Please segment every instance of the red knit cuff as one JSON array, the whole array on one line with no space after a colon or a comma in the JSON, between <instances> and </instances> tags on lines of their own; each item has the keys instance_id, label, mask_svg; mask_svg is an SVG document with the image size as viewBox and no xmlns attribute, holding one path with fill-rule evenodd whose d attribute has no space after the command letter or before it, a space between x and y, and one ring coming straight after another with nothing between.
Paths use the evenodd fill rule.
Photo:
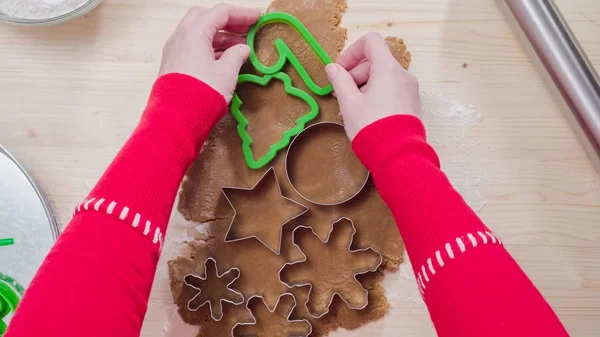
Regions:
<instances>
[{"instance_id":1,"label":"red knit cuff","mask_svg":"<svg viewBox=\"0 0 600 337\"><path fill-rule=\"evenodd\" d=\"M372 171L379 167L384 167L388 165L388 160L395 160L396 156L390 154L394 152L405 151L418 152L426 157L438 167L440 166L439 160L436 154L433 150L426 142L426 134L425 129L422 123L417 117L410 115L394 115L379 120L363 128L357 135L352 142L353 148L358 157L367 168ZM395 146L386 146L392 144Z\"/></svg>"},{"instance_id":2,"label":"red knit cuff","mask_svg":"<svg viewBox=\"0 0 600 337\"><path fill-rule=\"evenodd\" d=\"M131 226L146 238L147 242L152 244L156 250L162 249L164 236L163 232L163 228L144 215L139 213L125 205L116 201L107 199L100 197L89 197L77 206L73 214L75 216L80 213L89 211L108 215L120 220Z\"/></svg>"}]
</instances>

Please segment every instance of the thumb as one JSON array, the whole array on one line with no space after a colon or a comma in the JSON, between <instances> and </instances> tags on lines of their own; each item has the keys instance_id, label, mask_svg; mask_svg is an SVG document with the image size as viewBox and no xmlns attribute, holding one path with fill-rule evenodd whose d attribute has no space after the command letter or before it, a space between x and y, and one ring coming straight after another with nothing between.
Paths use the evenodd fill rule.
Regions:
<instances>
[{"instance_id":1,"label":"thumb","mask_svg":"<svg viewBox=\"0 0 600 337\"><path fill-rule=\"evenodd\" d=\"M354 98L361 94L354 80L348 71L341 66L334 63L332 63L327 65L325 69L329 80L332 84L334 88L337 97L339 101L343 101Z\"/></svg>"},{"instance_id":2,"label":"thumb","mask_svg":"<svg viewBox=\"0 0 600 337\"><path fill-rule=\"evenodd\" d=\"M229 66L233 68L238 72L246 61L250 53L250 49L246 44L236 45L231 47L224 51L219 60L220 63L225 63Z\"/></svg>"}]
</instances>

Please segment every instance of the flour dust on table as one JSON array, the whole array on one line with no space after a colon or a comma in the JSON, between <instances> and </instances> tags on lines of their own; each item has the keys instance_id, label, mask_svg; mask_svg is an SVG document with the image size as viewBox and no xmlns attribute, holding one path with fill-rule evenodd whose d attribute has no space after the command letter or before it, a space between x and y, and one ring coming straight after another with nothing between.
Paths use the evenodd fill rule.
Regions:
<instances>
[{"instance_id":1,"label":"flour dust on table","mask_svg":"<svg viewBox=\"0 0 600 337\"><path fill-rule=\"evenodd\" d=\"M489 172L474 163L482 163L493 149L486 145L484 139L477 138L473 131L480 123L483 117L473 104L452 101L440 94L426 91L422 91L421 96L423 108L423 121L427 130L428 141L433 146L441 160L444 172L458 191L475 212L481 212L488 203L488 199L484 196L483 189L490 185L491 180Z\"/></svg>"},{"instance_id":2,"label":"flour dust on table","mask_svg":"<svg viewBox=\"0 0 600 337\"><path fill-rule=\"evenodd\" d=\"M54 18L71 12L81 7L86 4L89 0L0 0L0 13L11 17L24 19L39 20Z\"/></svg>"}]
</instances>

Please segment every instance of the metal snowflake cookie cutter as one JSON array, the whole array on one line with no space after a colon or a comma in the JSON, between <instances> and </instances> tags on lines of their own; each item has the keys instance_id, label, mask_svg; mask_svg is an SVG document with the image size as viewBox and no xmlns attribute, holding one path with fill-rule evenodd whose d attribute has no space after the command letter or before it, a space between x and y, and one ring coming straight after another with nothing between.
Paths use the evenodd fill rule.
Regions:
<instances>
[{"instance_id":1,"label":"metal snowflake cookie cutter","mask_svg":"<svg viewBox=\"0 0 600 337\"><path fill-rule=\"evenodd\" d=\"M208 302L209 304L209 309L212 319L219 322L223 317L222 302L227 302L236 305L242 304L244 301L244 297L242 293L229 287L240 277L241 273L239 268L232 268L221 274L219 274L218 265L215 259L209 256L204 263L205 268L203 277L191 273L184 276L183 280L186 285L200 292L189 300L187 306L188 310L193 312L197 311ZM214 262L215 271L215 275L217 278L221 278L233 271L237 271L237 275L226 285L226 290L227 290L239 296L241 300L235 301L224 298L219 299L219 306L220 308L219 313L215 313L215 307L214 309L210 298L200 304L194 306L193 303L202 293L202 288L190 283L191 278L202 281L206 281L208 277L208 262L210 261Z\"/></svg>"},{"instance_id":2,"label":"metal snowflake cookie cutter","mask_svg":"<svg viewBox=\"0 0 600 337\"><path fill-rule=\"evenodd\" d=\"M368 294L368 290L365 289L357 278L357 276L371 272L375 272L381 265L383 261L382 254L371 247L367 247L362 249L352 250L351 247L354 240L354 236L357 231L353 221L346 217L342 217L332 222L331 228L325 241L321 240L312 227L302 225L295 228L292 233L292 242L304 256L301 260L285 263L280 269L278 275L280 282L292 288L306 286L310 287L305 304L308 314L312 317L318 319L329 313L331 305L336 294L341 300L345 302L348 307L354 310L361 310L367 307L369 303ZM281 273L286 267L302 263L307 261L307 256L296 242L296 232L300 229L310 229L313 235L319 239L324 244L328 244L335 227L335 225L344 221L348 221L352 228L351 238L348 245L348 251L352 253L370 251L375 252L378 256L378 262L375 267L358 272L353 272L353 276L356 282L359 284L365 295L366 300L364 305L358 307L354 307L348 303L348 301L338 292L334 292L331 296L325 312L319 315L313 315L308 305L309 304L312 292L313 284L310 282L301 283L290 285L281 279Z\"/></svg>"},{"instance_id":3,"label":"metal snowflake cookie cutter","mask_svg":"<svg viewBox=\"0 0 600 337\"><path fill-rule=\"evenodd\" d=\"M300 217L309 211L309 208L302 204L284 196L276 173L273 167L270 167L263 175L254 186L250 188L234 187L222 187L222 192L225 198L235 213L230 223L225 237L224 242L232 242L239 241L251 238L255 238L265 246L277 255L280 255L283 232L283 226L295 219ZM230 239L231 230L234 226L237 215L237 209L228 196L227 191L235 190L242 191L253 191L262 183L266 182L270 175L272 175L275 181L280 197L286 201L300 206L303 210L289 218L285 219L281 224L278 224L279 235L278 236L278 241L275 247L264 240L256 234L248 235L233 239Z\"/></svg>"},{"instance_id":4,"label":"metal snowflake cookie cutter","mask_svg":"<svg viewBox=\"0 0 600 337\"><path fill-rule=\"evenodd\" d=\"M370 174L367 170L364 179L356 191L352 194L340 200L337 200L333 202L322 202L309 197L300 192L298 188L294 184L290 172L289 158L292 151L293 151L294 145L299 139L303 139L303 135L305 135L321 128L331 128L331 127L344 129L343 124L331 122L320 122L311 125L298 134L292 141L289 146L284 161L286 177L292 188L297 194L307 201L313 204L323 206L333 206L345 203L353 199L360 194L367 184L369 179Z\"/></svg>"},{"instance_id":5,"label":"metal snowflake cookie cutter","mask_svg":"<svg viewBox=\"0 0 600 337\"><path fill-rule=\"evenodd\" d=\"M290 296L293 300L293 304L286 318L287 322L292 323L300 323L305 322L308 326L308 332L303 335L299 335L297 336L305 337L309 336L312 332L312 324L306 319L300 319L290 320L291 315L298 304L296 299L294 295L290 292L286 292L279 295L279 296L273 310L271 310L264 300L264 297L259 295L254 295L247 300L246 307L252 316L253 322L242 322L235 324L232 329L231 336L236 337L235 332L236 327L241 326L249 326L254 325L258 323L255 313L250 308L250 303L252 300L257 298L260 299L265 308L271 313L275 313L279 306L280 302L283 297Z\"/></svg>"}]
</instances>

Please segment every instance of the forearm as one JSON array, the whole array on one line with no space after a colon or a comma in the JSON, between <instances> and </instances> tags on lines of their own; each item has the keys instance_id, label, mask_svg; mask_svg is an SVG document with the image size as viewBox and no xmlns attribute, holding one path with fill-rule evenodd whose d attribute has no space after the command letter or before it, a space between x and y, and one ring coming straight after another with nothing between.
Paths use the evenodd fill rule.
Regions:
<instances>
[{"instance_id":1,"label":"forearm","mask_svg":"<svg viewBox=\"0 0 600 337\"><path fill-rule=\"evenodd\" d=\"M139 125L85 201L77 207L74 217L46 259L25 295L9 328L7 337L40 335L49 336L138 336L146 309L162 242L178 188L185 173L197 155L211 128L225 112L227 106L222 96L199 81L188 76L171 74L161 77L156 83L145 111Z\"/></svg>"},{"instance_id":2,"label":"forearm","mask_svg":"<svg viewBox=\"0 0 600 337\"><path fill-rule=\"evenodd\" d=\"M486 227L453 187L440 169L439 161L434 151L426 142L424 128L419 120L411 116L392 116L372 124L361 131L353 141L353 146L359 157L372 173L376 185L382 197L393 213L404 241L421 291L439 336L565 336L566 332L547 303L504 248L499 238ZM539 321L546 322L540 327Z\"/></svg>"}]
</instances>

